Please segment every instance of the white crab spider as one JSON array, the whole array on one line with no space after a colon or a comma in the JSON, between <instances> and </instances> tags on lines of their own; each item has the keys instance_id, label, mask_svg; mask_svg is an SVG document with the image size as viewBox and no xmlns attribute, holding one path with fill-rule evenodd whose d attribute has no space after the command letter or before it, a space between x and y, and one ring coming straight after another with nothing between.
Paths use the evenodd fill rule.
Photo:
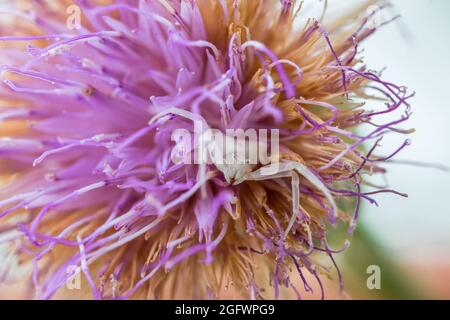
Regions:
<instances>
[{"instance_id":1,"label":"white crab spider","mask_svg":"<svg viewBox=\"0 0 450 320\"><path fill-rule=\"evenodd\" d=\"M292 178L292 200L293 214L285 232L285 237L288 235L294 224L300 210L300 174L307 180L325 196L332 209L334 217L337 217L337 206L331 193L324 183L309 169L301 163L293 161L273 162L254 171L253 170L258 163L247 163L247 159L255 160L254 148L245 151L246 143L237 143L237 149L233 148L231 152L222 153L224 144L229 143L231 138L234 144L234 137L230 137L217 130L213 135L222 135L220 139L212 139L212 142L206 144L205 153L201 152L201 160L206 160L202 157L207 156L217 169L223 173L226 180L229 184L238 185L246 181L260 181L281 178ZM176 108L171 108L158 114L151 119L149 124L153 124L156 120L168 115L174 114L190 120L194 122L200 121L203 127L209 129L208 125L203 117L182 109ZM206 176L206 165L205 161L200 161L200 181ZM267 145L260 141L259 146L267 149ZM209 137L203 137L207 142ZM235 161L228 161L230 158Z\"/></svg>"},{"instance_id":2,"label":"white crab spider","mask_svg":"<svg viewBox=\"0 0 450 320\"><path fill-rule=\"evenodd\" d=\"M188 130L180 129L173 133L172 140L178 142L182 155L177 155L175 147L172 154L172 161L175 163L183 162L187 164L191 163L190 154L186 155L186 151L195 152L196 158L195 163L201 166L200 172L202 178L206 171L206 164L213 164L224 176L226 181L230 184L241 180L253 171L254 167L259 164L265 165L271 162L267 154L268 147L266 142L267 138L267 130L261 130L264 134L263 139L256 134L256 130L231 129L225 134L219 130L209 128L206 122L201 116L185 110L177 108L171 108L158 114L151 119L149 124L153 124L156 120L168 115L174 114L192 121L195 125L195 145L193 151L191 147L191 134ZM277 143L272 143L272 158L278 157L278 139L272 139ZM278 132L276 132L276 138L278 138Z\"/></svg>"},{"instance_id":3,"label":"white crab spider","mask_svg":"<svg viewBox=\"0 0 450 320\"><path fill-rule=\"evenodd\" d=\"M222 172L226 181L230 184L235 184L236 181L240 181L250 174L257 165L262 163L267 164L271 162L267 154L267 144L266 142L256 138L256 134L252 137L247 136L250 139L246 140L244 130L237 129L238 134L224 134L219 131L213 131L217 136L213 138L211 143L208 143L206 147L208 155L212 162L218 170ZM277 150L272 150L272 157L279 155ZM205 141L210 141L207 136Z\"/></svg>"},{"instance_id":4,"label":"white crab spider","mask_svg":"<svg viewBox=\"0 0 450 320\"><path fill-rule=\"evenodd\" d=\"M313 186L323 193L332 208L334 217L337 218L337 206L331 193L324 183L309 169L301 163L293 161L286 161L277 163L266 166L259 169L234 182L234 186L246 181L260 181L279 178L291 177L292 181L292 198L293 214L284 235L287 236L291 229L298 215L300 208L300 180L298 174L299 174L309 181Z\"/></svg>"}]
</instances>

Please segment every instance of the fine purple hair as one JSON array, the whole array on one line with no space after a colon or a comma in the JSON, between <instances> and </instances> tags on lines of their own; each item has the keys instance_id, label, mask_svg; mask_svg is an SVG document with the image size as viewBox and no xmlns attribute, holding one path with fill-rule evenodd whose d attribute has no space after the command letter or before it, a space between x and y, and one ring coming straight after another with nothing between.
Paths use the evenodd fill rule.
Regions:
<instances>
[{"instance_id":1,"label":"fine purple hair","mask_svg":"<svg viewBox=\"0 0 450 320\"><path fill-rule=\"evenodd\" d=\"M408 101L413 95L405 88L382 79L379 73L367 69L358 58L358 44L377 29L368 25L370 15L359 20L350 33L339 39L339 29L327 31L326 24L316 20L307 22L294 40L293 33L285 33L297 6L293 1L268 1L274 13L255 12L272 24L263 27L280 29L280 38L265 43L245 6L239 1L201 1L175 0L139 1L117 0L106 6L92 1L75 1L81 10L83 21L79 30L67 30L65 12L55 11L42 1L30 2L32 11L9 10L18 27L0 24L1 65L0 122L16 124L9 133L0 132L0 155L1 175L5 178L0 191L0 232L13 234L8 239L13 251L33 264L31 279L38 299L52 298L73 274L66 271L72 266L79 266L95 298L138 298L144 287L162 288L166 274L191 272L188 266L215 266L235 283L240 282L250 298L264 297L264 286L257 283L254 268L243 257L254 257L267 264L274 298L280 297L280 287L286 287L300 297L289 270L294 269L307 293L312 291L306 272L316 279L324 297L321 274L326 273L312 255L324 252L336 267L341 287L342 280L333 255L346 249L331 249L326 238L327 226L348 220L350 235L356 227L362 200L376 205L373 195L386 192L406 196L393 190L381 188L366 190L364 174L386 172L381 166L411 143L407 140L385 157L375 155L381 139L388 133L407 134L411 131L398 128L412 115ZM193 132L195 117L204 119L209 127L219 129L279 129L283 167L297 170L302 180L297 184L300 204L307 206L309 215L302 206L294 216L292 232L285 231L292 214L290 180L284 177L258 183L255 175L240 185L230 184L217 167L172 162L172 133L179 128ZM335 199L351 199L355 209L334 208L327 194ZM304 66L288 50L305 49L312 63ZM374 111L364 107L364 102L373 98L386 100L384 107ZM203 297L218 297L208 290L212 283L190 285L207 288ZM211 21L215 14L221 33L215 36ZM323 44L312 53L308 50L320 40ZM359 125L369 129L368 134L355 130ZM245 16L254 25L245 27ZM304 145L305 155L298 151Z\"/></svg>"}]
</instances>

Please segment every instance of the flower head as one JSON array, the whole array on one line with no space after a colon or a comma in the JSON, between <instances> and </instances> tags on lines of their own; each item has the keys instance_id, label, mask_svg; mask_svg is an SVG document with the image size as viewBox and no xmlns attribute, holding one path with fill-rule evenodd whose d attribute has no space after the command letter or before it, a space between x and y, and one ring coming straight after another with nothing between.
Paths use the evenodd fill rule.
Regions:
<instances>
[{"instance_id":1,"label":"flower head","mask_svg":"<svg viewBox=\"0 0 450 320\"><path fill-rule=\"evenodd\" d=\"M79 29L68 30L66 9L69 1L51 5L44 1L20 1L7 12L11 19L0 26L1 65L0 150L1 171L0 212L1 232L10 232L11 249L33 265L31 278L38 298L51 298L65 287L67 281L80 269L95 298L147 298L156 297L213 298L231 284L241 297L270 298L312 291L305 274L309 273L319 282L329 270L319 263L318 252L333 258L336 252L327 245L327 229L338 223L349 223L351 232L355 229L361 200L376 203L371 195L392 190L362 191L365 175L385 172L381 165L409 144L409 139L389 156L374 156L379 142L386 133L409 133L398 128L410 116L407 89L381 79L380 74L367 69L359 56L358 44L377 29L369 23L372 14L364 11L374 0L329 22L309 17L298 1L191 0L87 1L75 1L82 14ZM249 143L273 152L267 159L249 163L252 152L244 151L244 162L221 162L215 151L224 144L208 144L205 153L209 161L188 161L202 146L198 139L173 139L177 130L194 134L198 122L202 133L210 129L223 139L230 130L258 130L266 134L265 145L251 138ZM365 101L383 99L386 104L374 111L366 107ZM349 198L356 204L352 213L339 204ZM294 276L305 282L302 290L296 287ZM354 130L363 126L370 129L366 135ZM370 145L368 154L362 147ZM389 119L383 125L378 119Z\"/></svg>"}]
</instances>

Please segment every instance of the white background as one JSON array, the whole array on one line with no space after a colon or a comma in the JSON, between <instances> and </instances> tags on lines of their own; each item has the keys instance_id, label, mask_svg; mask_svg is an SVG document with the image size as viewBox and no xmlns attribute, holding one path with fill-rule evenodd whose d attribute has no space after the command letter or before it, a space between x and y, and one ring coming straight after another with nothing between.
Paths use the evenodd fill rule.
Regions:
<instances>
[{"instance_id":1,"label":"white background","mask_svg":"<svg viewBox=\"0 0 450 320\"><path fill-rule=\"evenodd\" d=\"M436 162L450 166L450 41L450 0L392 0L397 12L401 14L401 20L387 25L366 42L364 55L368 64L375 69L388 68L384 73L385 78L393 82L406 85L417 93L412 102L414 113L409 125L418 130L411 137L413 144L402 152L397 158L426 162ZM402 257L425 262L431 259L443 259L450 263L450 173L431 169L396 164L389 166L389 183L395 189L409 194L409 200L390 195L377 195L381 207L366 207L362 217L362 222L368 225L384 246Z\"/></svg>"}]
</instances>

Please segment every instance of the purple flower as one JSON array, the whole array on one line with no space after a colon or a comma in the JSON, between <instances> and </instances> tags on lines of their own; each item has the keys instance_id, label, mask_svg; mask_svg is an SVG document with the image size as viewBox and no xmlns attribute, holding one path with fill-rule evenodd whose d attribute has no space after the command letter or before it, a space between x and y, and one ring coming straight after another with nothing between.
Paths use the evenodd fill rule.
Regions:
<instances>
[{"instance_id":1,"label":"purple flower","mask_svg":"<svg viewBox=\"0 0 450 320\"><path fill-rule=\"evenodd\" d=\"M31 277L37 299L74 294L63 289L80 271L94 298L215 298L231 285L240 297L263 298L301 296L301 291L312 291L307 272L322 285L320 275L329 272L313 254L321 252L334 259L326 237L328 226L350 220L350 232L356 227L360 203L364 200L375 203L371 196L388 190L365 191L360 185L366 181L364 174L385 172L380 165L409 144L409 139L389 156L375 156L376 147L385 133L410 133L397 128L410 117L407 89L381 79L379 74L368 70L358 57L358 44L375 31L362 11L356 19L350 14L331 24L309 19L299 29L297 21L305 15L295 1L170 0L100 1L75 1L82 14L79 29L69 30L65 2L51 7L43 1L25 1L29 9L8 9L10 19L0 25L1 66L0 147L1 182L0 199L0 232L9 233L10 249L33 266ZM271 134L266 141L272 152L269 165L247 161L236 163L219 163L217 155L207 163L173 160L191 158L200 147L198 139L176 141L173 135L178 129L193 135L197 122L225 137L226 129L257 130L280 133L277 139ZM375 111L364 108L364 101L382 97L387 105ZM336 203L344 198L354 200L354 213ZM363 125L371 129L362 137L354 130ZM303 288L297 288L293 276L304 282ZM279 153L274 152L273 141L279 142ZM382 125L377 118L390 119ZM368 154L362 147L371 145Z\"/></svg>"}]
</instances>

